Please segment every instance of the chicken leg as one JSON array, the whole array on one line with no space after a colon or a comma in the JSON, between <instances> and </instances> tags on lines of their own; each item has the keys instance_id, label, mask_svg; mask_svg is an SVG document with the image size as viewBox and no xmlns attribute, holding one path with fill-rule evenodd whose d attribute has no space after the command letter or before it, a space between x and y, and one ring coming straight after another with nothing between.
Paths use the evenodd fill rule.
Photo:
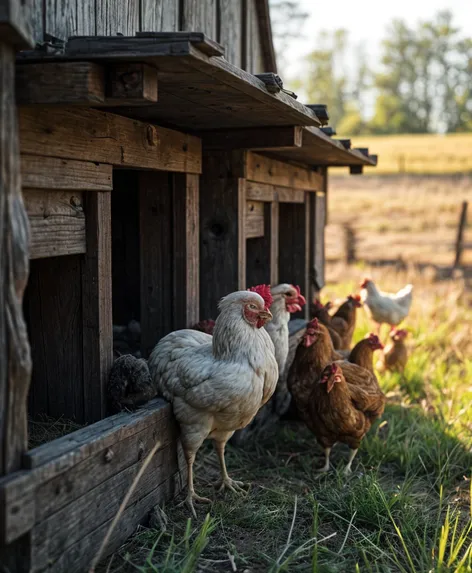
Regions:
<instances>
[{"instance_id":1,"label":"chicken leg","mask_svg":"<svg viewBox=\"0 0 472 573\"><path fill-rule=\"evenodd\" d=\"M188 473L187 488L187 497L179 506L186 503L195 518L198 518L193 504L193 499L197 502L204 503L212 503L212 500L197 495L194 489L193 480L193 465L195 460L196 454L193 452L184 452L187 460Z\"/></svg>"},{"instance_id":2,"label":"chicken leg","mask_svg":"<svg viewBox=\"0 0 472 573\"><path fill-rule=\"evenodd\" d=\"M350 450L350 454L348 462L344 470L344 475L350 475L352 472L351 468L352 464L352 462L354 459L358 451L358 448L354 449L352 449Z\"/></svg>"},{"instance_id":3,"label":"chicken leg","mask_svg":"<svg viewBox=\"0 0 472 573\"><path fill-rule=\"evenodd\" d=\"M331 447L326 447L324 451L325 455L325 463L323 467L317 470L315 470L319 473L321 473L328 472L330 467L330 457Z\"/></svg>"},{"instance_id":4,"label":"chicken leg","mask_svg":"<svg viewBox=\"0 0 472 573\"><path fill-rule=\"evenodd\" d=\"M220 441L215 439L213 442L219 460L222 480L213 484L218 488L218 492L220 492L227 488L236 493L246 493L242 486L246 485L242 482L234 480L228 475L226 467L224 454L226 442L229 437L224 441Z\"/></svg>"}]
</instances>

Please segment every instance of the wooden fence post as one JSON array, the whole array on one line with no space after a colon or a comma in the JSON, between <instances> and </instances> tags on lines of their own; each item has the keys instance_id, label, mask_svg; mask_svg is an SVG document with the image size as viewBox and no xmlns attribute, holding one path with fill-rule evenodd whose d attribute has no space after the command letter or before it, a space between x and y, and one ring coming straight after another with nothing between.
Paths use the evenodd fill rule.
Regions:
<instances>
[{"instance_id":1,"label":"wooden fence post","mask_svg":"<svg viewBox=\"0 0 472 573\"><path fill-rule=\"evenodd\" d=\"M464 231L466 224L467 220L467 216L468 202L464 201L462 204L461 211L458 228L456 243L456 250L454 263L453 268L459 267L462 253L464 247L463 242Z\"/></svg>"},{"instance_id":2,"label":"wooden fence post","mask_svg":"<svg viewBox=\"0 0 472 573\"><path fill-rule=\"evenodd\" d=\"M348 223L344 227L344 238L345 258L345 262L347 265L352 264L356 262L356 235L354 230Z\"/></svg>"}]
</instances>

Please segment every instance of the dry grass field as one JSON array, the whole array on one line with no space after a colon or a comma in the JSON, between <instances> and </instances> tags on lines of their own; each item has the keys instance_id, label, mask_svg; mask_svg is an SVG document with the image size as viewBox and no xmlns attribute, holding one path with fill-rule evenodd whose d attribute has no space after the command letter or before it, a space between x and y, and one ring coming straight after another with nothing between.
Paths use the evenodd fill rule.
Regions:
<instances>
[{"instance_id":1,"label":"dry grass field","mask_svg":"<svg viewBox=\"0 0 472 573\"><path fill-rule=\"evenodd\" d=\"M349 224L356 232L358 241L357 253L358 259L370 261L401 258L405 261L450 266L454 262L456 236L462 202L466 200L470 202L467 228L465 234L466 241L472 245L472 176L424 176L407 175L403 176L331 176L329 188L329 217L326 238L328 260L335 260L343 256L344 249L342 225ZM464 262L472 265L472 248L464 252Z\"/></svg>"},{"instance_id":2,"label":"dry grass field","mask_svg":"<svg viewBox=\"0 0 472 573\"><path fill-rule=\"evenodd\" d=\"M413 306L407 319L409 359L405 374L389 373L378 376L389 402L382 420L373 427L361 446L351 477L341 475L348 454L344 446L335 446L332 456L334 467L328 474L317 474L315 470L322 465L322 451L303 424L283 421L274 431L242 449L227 447L228 469L233 477L252 483L245 496L215 494L210 483L218 474L216 457L209 443L199 454L195 480L198 493L215 499L211 507L199 507L197 520L190 520L187 509L173 502L158 511L148 527L144 527L104 565L102 571L154 573L267 573L291 572L310 573L472 573L471 475L472 471L472 288L460 271L447 280L439 280L435 273L409 265L402 272L394 267L370 267L364 262L349 266L336 260L341 253L339 225L348 221L360 231L359 256L372 261L401 255L410 263L450 264L453 256L452 246L460 201L471 197L471 178L412 178L408 179L352 178L333 179L330 188L330 225L328 229L328 281L321 298L337 303L356 289L366 272L385 290L396 291L410 281L414 284ZM362 308L358 313L355 342L363 337L373 328Z\"/></svg>"},{"instance_id":3,"label":"dry grass field","mask_svg":"<svg viewBox=\"0 0 472 573\"><path fill-rule=\"evenodd\" d=\"M441 135L428 134L414 135L410 134L391 136L354 136L353 141L356 147L369 147L370 153L379 154L378 166L374 169L367 169L365 173L374 174L396 174L400 173L435 174L456 174L472 172L472 133Z\"/></svg>"}]
</instances>

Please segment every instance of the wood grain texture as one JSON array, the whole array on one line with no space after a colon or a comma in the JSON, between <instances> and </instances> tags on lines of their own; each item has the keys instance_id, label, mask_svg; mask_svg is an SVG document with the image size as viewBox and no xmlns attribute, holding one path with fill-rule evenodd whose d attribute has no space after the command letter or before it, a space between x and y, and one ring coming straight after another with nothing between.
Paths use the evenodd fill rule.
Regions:
<instances>
[{"instance_id":1,"label":"wood grain texture","mask_svg":"<svg viewBox=\"0 0 472 573\"><path fill-rule=\"evenodd\" d=\"M219 0L219 13L220 17L219 28L219 34L217 41L225 47L225 57L230 63L238 67L242 67L242 53L243 35L242 22L243 0Z\"/></svg>"},{"instance_id":2,"label":"wood grain texture","mask_svg":"<svg viewBox=\"0 0 472 573\"><path fill-rule=\"evenodd\" d=\"M106 387L109 371L113 362L112 307L112 274L111 263L112 259L111 218L111 192L89 193L85 199L87 249L82 268L83 365L84 421L90 423L102 419L106 411Z\"/></svg>"},{"instance_id":3,"label":"wood grain texture","mask_svg":"<svg viewBox=\"0 0 472 573\"><path fill-rule=\"evenodd\" d=\"M31 189L23 192L23 194L31 230L30 259L42 258L86 253L85 219L82 193L35 190Z\"/></svg>"},{"instance_id":4,"label":"wood grain texture","mask_svg":"<svg viewBox=\"0 0 472 573\"><path fill-rule=\"evenodd\" d=\"M16 0L1 0L0 5L0 36L2 43L12 49L19 50L34 47L34 32L33 19L35 15L35 6L33 0L26 0L20 3Z\"/></svg>"},{"instance_id":5,"label":"wood grain texture","mask_svg":"<svg viewBox=\"0 0 472 573\"><path fill-rule=\"evenodd\" d=\"M245 233L247 239L255 238L264 236L264 203L257 201L246 201Z\"/></svg>"},{"instance_id":6,"label":"wood grain texture","mask_svg":"<svg viewBox=\"0 0 472 573\"><path fill-rule=\"evenodd\" d=\"M161 337L173 330L173 275L172 271L173 249L171 239L173 231L172 196L172 181L170 173L160 172L141 172L139 176L139 227L140 249L141 303L141 350L143 357L147 358L155 345Z\"/></svg>"},{"instance_id":7,"label":"wood grain texture","mask_svg":"<svg viewBox=\"0 0 472 573\"><path fill-rule=\"evenodd\" d=\"M193 0L183 0L182 26L182 30L201 32L205 33L210 38L216 40L217 24L217 0L201 0L197 2Z\"/></svg>"},{"instance_id":8,"label":"wood grain texture","mask_svg":"<svg viewBox=\"0 0 472 573\"><path fill-rule=\"evenodd\" d=\"M252 181L303 190L321 190L322 186L322 177L317 173L309 169L289 164L261 155L249 151L247 162L247 180Z\"/></svg>"},{"instance_id":9,"label":"wood grain texture","mask_svg":"<svg viewBox=\"0 0 472 573\"><path fill-rule=\"evenodd\" d=\"M247 66L246 70L253 74L256 74L266 72L271 70L265 69L265 63L263 58L260 34L259 20L256 5L259 0L247 0L247 35L246 39L247 45L246 51L247 55Z\"/></svg>"},{"instance_id":10,"label":"wood grain texture","mask_svg":"<svg viewBox=\"0 0 472 573\"><path fill-rule=\"evenodd\" d=\"M275 285L279 284L279 220L280 216L279 203L274 201L270 206L270 278L271 284Z\"/></svg>"},{"instance_id":11,"label":"wood grain texture","mask_svg":"<svg viewBox=\"0 0 472 573\"><path fill-rule=\"evenodd\" d=\"M77 34L78 26L78 2L71 0L45 0L44 5L45 33L49 34L58 38L65 40L69 37Z\"/></svg>"},{"instance_id":12,"label":"wood grain texture","mask_svg":"<svg viewBox=\"0 0 472 573\"><path fill-rule=\"evenodd\" d=\"M96 7L96 36L115 36L120 33L126 36L133 36L139 29L140 24L139 15L140 9L139 4L139 0L131 0L127 1L119 0L97 0Z\"/></svg>"},{"instance_id":13,"label":"wood grain texture","mask_svg":"<svg viewBox=\"0 0 472 573\"><path fill-rule=\"evenodd\" d=\"M87 190L104 191L112 189L112 169L111 165L92 162L79 161L23 154L21 158L22 189L67 190Z\"/></svg>"},{"instance_id":14,"label":"wood grain texture","mask_svg":"<svg viewBox=\"0 0 472 573\"><path fill-rule=\"evenodd\" d=\"M51 109L47 111L37 108L20 108L20 136L22 153L98 162L124 167L147 169L156 169L180 172L201 173L201 143L198 138L172 130L151 125L112 114L90 109Z\"/></svg>"},{"instance_id":15,"label":"wood grain texture","mask_svg":"<svg viewBox=\"0 0 472 573\"><path fill-rule=\"evenodd\" d=\"M3 528L8 534L8 540L12 541L71 504L110 478L143 459L159 438L163 449L175 443L177 432L169 404L159 399L150 402L138 411L114 415L102 421L34 449L25 455L25 466L31 469L17 472L0 481L0 492L5 503L0 514Z\"/></svg>"},{"instance_id":16,"label":"wood grain texture","mask_svg":"<svg viewBox=\"0 0 472 573\"><path fill-rule=\"evenodd\" d=\"M57 419L63 417L82 423L84 419L83 360L82 349L82 310L81 259L79 255L39 259L31 261L31 275L25 295L25 312L27 319L33 362L32 388L29 407L30 413L33 417L39 414L47 414Z\"/></svg>"},{"instance_id":17,"label":"wood grain texture","mask_svg":"<svg viewBox=\"0 0 472 573\"><path fill-rule=\"evenodd\" d=\"M27 397L30 383L31 369L30 349L22 307L22 300L29 273L29 224L21 193L19 142L17 111L15 105L15 54L12 48L3 43L3 36L0 42L0 139L0 333L0 421L0 476L15 470L20 466L22 453L27 449Z\"/></svg>"},{"instance_id":18,"label":"wood grain texture","mask_svg":"<svg viewBox=\"0 0 472 573\"><path fill-rule=\"evenodd\" d=\"M16 79L17 101L19 105L82 105L91 106L105 102L105 78L102 66L89 62L59 62L57 63L44 63L26 64L18 66Z\"/></svg>"},{"instance_id":19,"label":"wood grain texture","mask_svg":"<svg viewBox=\"0 0 472 573\"><path fill-rule=\"evenodd\" d=\"M220 298L240 288L245 288L246 256L246 242L244 234L245 188L245 152L217 152L205 153L203 160L204 167L200 182L200 318L217 318L217 304Z\"/></svg>"},{"instance_id":20,"label":"wood grain texture","mask_svg":"<svg viewBox=\"0 0 472 573\"><path fill-rule=\"evenodd\" d=\"M283 187L266 183L262 183L251 181L247 181L247 198L251 200L270 202L274 201L290 203L304 203L305 199L305 194L303 190L292 189L288 187Z\"/></svg>"},{"instance_id":21,"label":"wood grain texture","mask_svg":"<svg viewBox=\"0 0 472 573\"><path fill-rule=\"evenodd\" d=\"M180 3L175 0L140 0L141 10L141 16L140 31L168 31L170 32L179 30L179 11Z\"/></svg>"},{"instance_id":22,"label":"wood grain texture","mask_svg":"<svg viewBox=\"0 0 472 573\"><path fill-rule=\"evenodd\" d=\"M199 321L199 179L197 175L183 174L175 174L172 178L173 202L173 244L174 248L173 259L173 304L174 308L173 329L187 328Z\"/></svg>"}]
</instances>

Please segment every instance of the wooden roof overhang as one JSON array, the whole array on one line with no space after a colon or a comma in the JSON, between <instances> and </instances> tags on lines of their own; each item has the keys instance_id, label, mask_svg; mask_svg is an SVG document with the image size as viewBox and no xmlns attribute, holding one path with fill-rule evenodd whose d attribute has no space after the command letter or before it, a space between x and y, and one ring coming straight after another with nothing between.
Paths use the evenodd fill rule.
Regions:
<instances>
[{"instance_id":1,"label":"wooden roof overhang","mask_svg":"<svg viewBox=\"0 0 472 573\"><path fill-rule=\"evenodd\" d=\"M259 149L259 151L278 159L287 160L309 166L316 167L320 166L341 167L351 167L353 173L360 173L364 166L377 166L377 155L369 155L368 149L364 148L350 148L350 140L337 140L332 138L325 134L322 130L315 127L305 127L301 129L300 142L300 146L287 147L276 149Z\"/></svg>"},{"instance_id":2,"label":"wooden roof overhang","mask_svg":"<svg viewBox=\"0 0 472 573\"><path fill-rule=\"evenodd\" d=\"M73 37L62 47L53 54L37 51L22 52L18 55L20 87L18 104L41 104L40 87L37 83L42 76L32 66L46 68L48 63L62 63L67 74L67 63L87 62L98 67L104 72L96 74L94 99L82 103L94 107L113 107L114 112L125 116L190 132L208 131L214 129L228 129L304 125L317 126L321 124L315 112L282 91L275 94L269 93L264 82L255 76L232 65L224 59L224 48L200 33L177 32L173 33L140 33L133 37ZM138 63L157 69L157 88L155 101L131 102L110 97L110 76L117 67L123 72L129 67ZM29 99L28 83L34 80L37 87L36 92L39 96L35 102ZM62 81L55 70L55 88L60 92L67 83ZM63 94L60 103L67 104L67 95Z\"/></svg>"}]
</instances>

